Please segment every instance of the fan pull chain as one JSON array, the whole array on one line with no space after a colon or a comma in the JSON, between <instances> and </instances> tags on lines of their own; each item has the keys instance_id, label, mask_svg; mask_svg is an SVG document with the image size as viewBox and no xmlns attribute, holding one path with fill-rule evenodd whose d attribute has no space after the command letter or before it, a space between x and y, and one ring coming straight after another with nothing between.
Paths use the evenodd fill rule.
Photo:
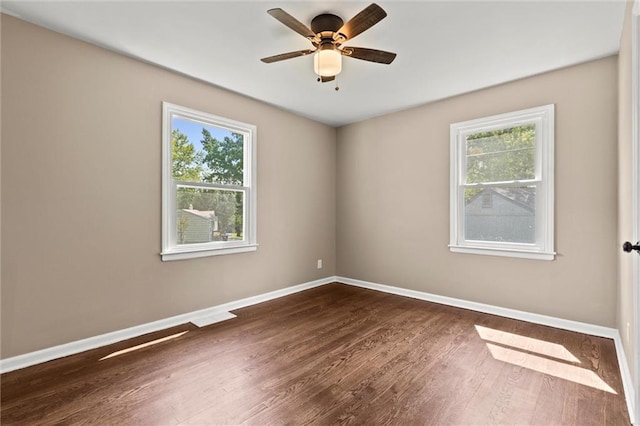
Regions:
<instances>
[{"instance_id":1,"label":"fan pull chain","mask_svg":"<svg viewBox=\"0 0 640 426\"><path fill-rule=\"evenodd\" d=\"M334 80L336 84L335 87L335 91L339 91L339 88L337 80L337 75Z\"/></svg>"},{"instance_id":2,"label":"fan pull chain","mask_svg":"<svg viewBox=\"0 0 640 426\"><path fill-rule=\"evenodd\" d=\"M318 60L318 75L317 82L321 82L322 81L321 70L322 65L321 60L322 59L317 52L314 59L317 58Z\"/></svg>"}]
</instances>

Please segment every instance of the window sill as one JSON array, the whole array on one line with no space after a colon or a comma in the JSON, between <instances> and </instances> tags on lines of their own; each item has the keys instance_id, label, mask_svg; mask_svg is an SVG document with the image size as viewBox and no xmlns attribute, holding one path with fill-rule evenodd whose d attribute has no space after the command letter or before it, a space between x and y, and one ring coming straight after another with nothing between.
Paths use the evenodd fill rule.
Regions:
<instances>
[{"instance_id":1,"label":"window sill","mask_svg":"<svg viewBox=\"0 0 640 426\"><path fill-rule=\"evenodd\" d=\"M246 245L220 248L211 249L171 251L161 253L162 261L167 261L191 259L205 257L223 255L232 254L255 251L257 250L258 246L257 244L250 244Z\"/></svg>"},{"instance_id":2,"label":"window sill","mask_svg":"<svg viewBox=\"0 0 640 426\"><path fill-rule=\"evenodd\" d=\"M460 253L484 255L510 257L550 261L555 259L556 252L551 252L533 251L483 247L483 248L476 247L460 246L449 245L450 252Z\"/></svg>"}]
</instances>

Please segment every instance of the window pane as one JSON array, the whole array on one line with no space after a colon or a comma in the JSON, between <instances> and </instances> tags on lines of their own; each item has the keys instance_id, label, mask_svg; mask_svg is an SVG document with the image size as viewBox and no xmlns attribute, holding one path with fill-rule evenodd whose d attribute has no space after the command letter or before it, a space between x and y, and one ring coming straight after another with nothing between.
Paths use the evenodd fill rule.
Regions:
<instances>
[{"instance_id":1,"label":"window pane","mask_svg":"<svg viewBox=\"0 0 640 426\"><path fill-rule=\"evenodd\" d=\"M531 179L535 179L535 124L502 129L495 131L471 134L466 137L466 183L496 182Z\"/></svg>"},{"instance_id":2,"label":"window pane","mask_svg":"<svg viewBox=\"0 0 640 426\"><path fill-rule=\"evenodd\" d=\"M176 218L177 244L186 244L203 243L213 241L244 241L243 225L244 199L245 191L240 191L185 187L178 184L176 194L178 208Z\"/></svg>"},{"instance_id":3,"label":"window pane","mask_svg":"<svg viewBox=\"0 0 640 426\"><path fill-rule=\"evenodd\" d=\"M535 203L536 189L534 185L526 187L496 187L481 189L465 189L465 240L471 240L504 242L523 243L535 243Z\"/></svg>"},{"instance_id":4,"label":"window pane","mask_svg":"<svg viewBox=\"0 0 640 426\"><path fill-rule=\"evenodd\" d=\"M219 127L178 117L172 117L172 155L173 161L172 168L174 181L206 182L243 186L243 164L244 136Z\"/></svg>"}]
</instances>

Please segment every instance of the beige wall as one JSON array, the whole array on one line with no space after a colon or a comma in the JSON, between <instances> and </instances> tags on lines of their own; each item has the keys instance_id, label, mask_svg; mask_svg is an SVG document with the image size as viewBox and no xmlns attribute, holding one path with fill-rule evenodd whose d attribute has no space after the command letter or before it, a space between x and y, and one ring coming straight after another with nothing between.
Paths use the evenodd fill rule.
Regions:
<instances>
[{"instance_id":1,"label":"beige wall","mask_svg":"<svg viewBox=\"0 0 640 426\"><path fill-rule=\"evenodd\" d=\"M618 210L619 230L618 240L619 244L632 238L632 109L631 56L631 38L632 0L627 5L618 61L619 107L618 148L619 176ZM633 318L632 255L619 251L618 302L617 329L619 329L632 377L636 377L635 372L636 364L634 347L636 347L635 338L637 334ZM629 337L627 333L627 324L629 324ZM638 389L638 382L634 387Z\"/></svg>"},{"instance_id":2,"label":"beige wall","mask_svg":"<svg viewBox=\"0 0 640 426\"><path fill-rule=\"evenodd\" d=\"M5 358L333 275L335 271L335 130L250 99L102 49L2 15L2 35L2 354ZM163 263L159 255L161 244L161 104L163 100L258 125L258 252ZM316 270L317 258L324 259L324 270Z\"/></svg>"},{"instance_id":3,"label":"beige wall","mask_svg":"<svg viewBox=\"0 0 640 426\"><path fill-rule=\"evenodd\" d=\"M617 211L617 56L599 60L449 99L340 128L337 135L337 273L342 276L610 327L616 325ZM556 105L555 155L556 249L558 255L554 262L452 253L448 251L449 235L449 124L457 122L551 103Z\"/></svg>"}]
</instances>

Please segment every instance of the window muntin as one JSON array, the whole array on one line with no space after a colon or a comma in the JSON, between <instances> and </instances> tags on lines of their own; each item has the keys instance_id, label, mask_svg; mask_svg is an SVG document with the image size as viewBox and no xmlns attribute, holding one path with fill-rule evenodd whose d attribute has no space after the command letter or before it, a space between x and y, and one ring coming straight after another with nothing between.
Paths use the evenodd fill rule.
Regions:
<instances>
[{"instance_id":1,"label":"window muntin","mask_svg":"<svg viewBox=\"0 0 640 426\"><path fill-rule=\"evenodd\" d=\"M256 229L255 152L256 130L254 126L164 102L163 107L163 247L162 254L163 260L172 260L256 250Z\"/></svg>"},{"instance_id":2,"label":"window muntin","mask_svg":"<svg viewBox=\"0 0 640 426\"><path fill-rule=\"evenodd\" d=\"M450 251L460 252L534 258L550 260L554 257L553 240L553 105L464 122L451 124L451 216Z\"/></svg>"}]
</instances>

